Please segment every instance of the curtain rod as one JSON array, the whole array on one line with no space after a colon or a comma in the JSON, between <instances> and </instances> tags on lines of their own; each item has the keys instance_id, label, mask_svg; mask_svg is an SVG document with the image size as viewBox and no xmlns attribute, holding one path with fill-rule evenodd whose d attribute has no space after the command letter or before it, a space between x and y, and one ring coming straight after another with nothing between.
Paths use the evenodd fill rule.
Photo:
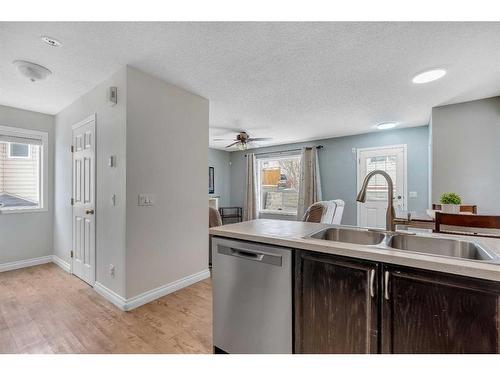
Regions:
<instances>
[{"instance_id":1,"label":"curtain rod","mask_svg":"<svg viewBox=\"0 0 500 375\"><path fill-rule=\"evenodd\" d=\"M267 152L257 153L254 154L255 156L271 154L275 154L286 153L296 151L300 151L304 148L296 148L298 149L294 149L275 151L271 151ZM322 145L317 145L319 146L315 146L315 148L319 150L324 148L324 146ZM312 149L313 147L304 147L307 149ZM244 157L247 157L248 154L245 154Z\"/></svg>"}]
</instances>

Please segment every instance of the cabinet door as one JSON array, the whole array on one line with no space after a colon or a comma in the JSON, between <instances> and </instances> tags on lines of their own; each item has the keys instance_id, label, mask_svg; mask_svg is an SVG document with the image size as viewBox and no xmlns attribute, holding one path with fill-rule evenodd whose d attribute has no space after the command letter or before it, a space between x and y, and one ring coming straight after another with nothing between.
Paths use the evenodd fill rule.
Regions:
<instances>
[{"instance_id":1,"label":"cabinet door","mask_svg":"<svg viewBox=\"0 0 500 375\"><path fill-rule=\"evenodd\" d=\"M418 270L387 266L384 270L384 284L388 287L384 292L384 299L382 311L382 352L387 353L498 353L499 349L500 326L499 321L500 297L500 288L498 283L457 276Z\"/></svg>"},{"instance_id":2,"label":"cabinet door","mask_svg":"<svg viewBox=\"0 0 500 375\"><path fill-rule=\"evenodd\" d=\"M377 353L378 349L377 295L378 273L376 263L361 261L315 253L296 251L295 276L295 353Z\"/></svg>"}]
</instances>

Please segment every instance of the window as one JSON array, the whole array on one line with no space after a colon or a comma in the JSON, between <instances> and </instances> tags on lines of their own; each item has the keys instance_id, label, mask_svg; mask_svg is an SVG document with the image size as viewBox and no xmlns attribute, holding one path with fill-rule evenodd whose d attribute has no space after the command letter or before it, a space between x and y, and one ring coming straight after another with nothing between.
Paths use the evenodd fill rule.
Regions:
<instances>
[{"instance_id":1,"label":"window","mask_svg":"<svg viewBox=\"0 0 500 375\"><path fill-rule=\"evenodd\" d=\"M367 174L375 170L382 170L388 173L393 181L394 192L396 195L397 187L397 180L396 176L397 162L397 155L384 155L382 156L375 156L366 158L366 172ZM387 201L388 188L386 179L380 175L375 175L370 181L367 188L367 201Z\"/></svg>"},{"instance_id":2,"label":"window","mask_svg":"<svg viewBox=\"0 0 500 375\"><path fill-rule=\"evenodd\" d=\"M8 143L8 158L16 158L29 159L31 156L31 148L29 144L13 143Z\"/></svg>"},{"instance_id":3,"label":"window","mask_svg":"<svg viewBox=\"0 0 500 375\"><path fill-rule=\"evenodd\" d=\"M297 215L299 182L300 176L300 155L289 155L287 156L260 158L258 159L258 190L259 212L264 213Z\"/></svg>"},{"instance_id":4,"label":"window","mask_svg":"<svg viewBox=\"0 0 500 375\"><path fill-rule=\"evenodd\" d=\"M47 133L16 128L0 126L0 213L24 212L36 210L44 210L47 192L46 186L47 176Z\"/></svg>"}]
</instances>

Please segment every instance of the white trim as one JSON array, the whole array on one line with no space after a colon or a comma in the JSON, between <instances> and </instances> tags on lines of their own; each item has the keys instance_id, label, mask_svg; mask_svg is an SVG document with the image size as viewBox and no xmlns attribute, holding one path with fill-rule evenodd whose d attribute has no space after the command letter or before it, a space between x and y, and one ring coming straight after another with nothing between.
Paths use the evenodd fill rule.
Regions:
<instances>
[{"instance_id":1,"label":"white trim","mask_svg":"<svg viewBox=\"0 0 500 375\"><path fill-rule=\"evenodd\" d=\"M363 148L356 149L356 195L361 187L362 181L359 177L360 159L360 153L366 151L386 150L391 149L403 148L404 177L403 202L405 209L408 210L408 177L407 172L408 168L407 153L407 144L400 144L394 145ZM360 226L361 203L357 202L356 220L357 226Z\"/></svg>"},{"instance_id":2,"label":"white trim","mask_svg":"<svg viewBox=\"0 0 500 375\"><path fill-rule=\"evenodd\" d=\"M126 300L126 303L124 307L125 311L129 311L152 301L179 290L210 277L210 271L207 269L192 275L187 276L173 282L164 285L146 292L140 294L136 296Z\"/></svg>"},{"instance_id":3,"label":"white trim","mask_svg":"<svg viewBox=\"0 0 500 375\"><path fill-rule=\"evenodd\" d=\"M169 294L184 288L198 282L210 277L210 271L207 269L195 274L187 276L175 281L156 288L140 294L132 298L126 299L116 293L98 282L95 283L94 288L96 292L120 309L124 311L129 311Z\"/></svg>"},{"instance_id":4,"label":"white trim","mask_svg":"<svg viewBox=\"0 0 500 375\"><path fill-rule=\"evenodd\" d=\"M65 271L69 273L71 273L71 267L69 263L59 257L55 255L52 255L52 262L61 268Z\"/></svg>"},{"instance_id":5,"label":"white trim","mask_svg":"<svg viewBox=\"0 0 500 375\"><path fill-rule=\"evenodd\" d=\"M47 255L49 256L46 256L11 262L0 264L0 272L4 272L12 270L39 265L48 263L52 262L52 255Z\"/></svg>"},{"instance_id":6,"label":"white trim","mask_svg":"<svg viewBox=\"0 0 500 375\"><path fill-rule=\"evenodd\" d=\"M126 303L126 299L116 293L98 282L95 282L94 286L93 286L95 291L100 295L113 304L121 310L126 311L125 309Z\"/></svg>"},{"instance_id":7,"label":"white trim","mask_svg":"<svg viewBox=\"0 0 500 375\"><path fill-rule=\"evenodd\" d=\"M86 118L72 125L72 130L74 130L90 122L95 121L96 121L97 115L96 113L93 113Z\"/></svg>"}]
</instances>

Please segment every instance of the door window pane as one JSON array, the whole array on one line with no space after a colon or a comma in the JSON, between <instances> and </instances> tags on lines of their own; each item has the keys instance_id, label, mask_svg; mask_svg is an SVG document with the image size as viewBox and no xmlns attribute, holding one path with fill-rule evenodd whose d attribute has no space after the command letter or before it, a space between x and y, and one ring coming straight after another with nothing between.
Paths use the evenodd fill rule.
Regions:
<instances>
[{"instance_id":1,"label":"door window pane","mask_svg":"<svg viewBox=\"0 0 500 375\"><path fill-rule=\"evenodd\" d=\"M367 174L375 170L381 170L387 172L390 176L394 185L394 192L396 192L397 182L396 173L397 163L397 159L396 155L385 155L366 158L366 172ZM367 201L386 201L387 199L388 190L387 183L384 177L380 175L376 175L369 181L367 192Z\"/></svg>"}]
</instances>

